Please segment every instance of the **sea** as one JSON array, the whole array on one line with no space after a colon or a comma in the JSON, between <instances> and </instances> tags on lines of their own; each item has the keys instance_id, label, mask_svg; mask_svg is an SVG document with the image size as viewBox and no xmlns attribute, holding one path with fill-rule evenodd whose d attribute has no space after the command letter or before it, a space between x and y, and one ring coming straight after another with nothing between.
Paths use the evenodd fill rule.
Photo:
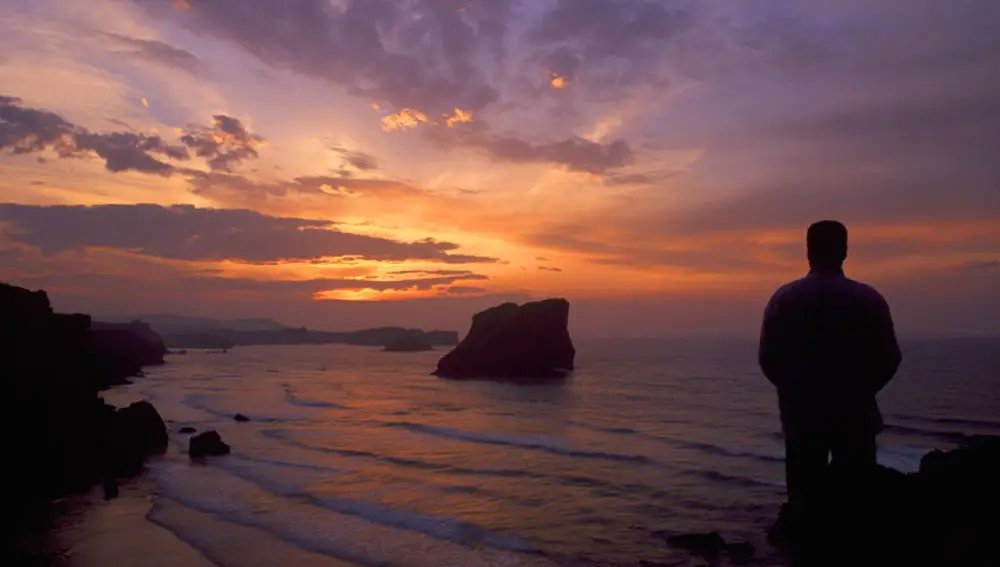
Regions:
<instances>
[{"instance_id":1,"label":"sea","mask_svg":"<svg viewBox=\"0 0 1000 567\"><path fill-rule=\"evenodd\" d=\"M754 341L690 340L578 340L577 370L567 381L534 385L438 379L430 374L443 351L400 353L347 345L239 347L224 353L193 351L175 356L109 397L151 400L168 423L172 444L167 454L152 461L144 478L152 485L155 501L147 517L221 567L308 565L340 567L617 566L689 566L707 564L705 559L666 545L665 535L715 530L727 540L754 544L757 565L784 565L782 555L766 543L766 532L783 502L783 449L774 391L757 368ZM879 397L887 425L879 440L878 461L903 471L915 471L926 451L956 447L969 435L1000 433L1000 339L907 341L901 371ZM178 432L184 426L217 430L232 448L232 454L193 463L186 455L188 436ZM251 418L247 423L235 422L236 412Z\"/></svg>"}]
</instances>

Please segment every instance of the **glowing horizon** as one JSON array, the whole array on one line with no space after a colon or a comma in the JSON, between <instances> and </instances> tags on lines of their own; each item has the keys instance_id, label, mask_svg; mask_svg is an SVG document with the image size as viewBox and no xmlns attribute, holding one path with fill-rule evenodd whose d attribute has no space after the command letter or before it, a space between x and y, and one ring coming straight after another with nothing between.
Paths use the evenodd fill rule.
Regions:
<instances>
[{"instance_id":1,"label":"glowing horizon","mask_svg":"<svg viewBox=\"0 0 1000 567\"><path fill-rule=\"evenodd\" d=\"M336 321L435 320L461 327L473 310L504 300L563 295L586 306L576 322L598 329L622 313L618 326L656 331L664 318L690 317L707 330L750 331L773 287L805 272L802 236L807 224L825 217L844 221L852 232L848 273L887 290L905 328L963 333L997 332L1000 278L1000 210L996 196L996 141L989 131L1000 84L980 78L1000 54L977 39L990 34L977 14L998 9L986 0L963 0L963 7L889 0L877 8L817 0L796 7L770 0L757 8L640 0L471 2L461 7L410 0L393 3L391 26L370 2L316 0L277 8L265 0L151 3L134 0L97 0L84 8L69 0L15 5L0 21L0 82L8 91L0 92L0 280L61 290L67 308L144 311L168 303L173 309L224 314L285 313L290 324ZM889 36L870 32L900 22Z\"/></svg>"}]
</instances>

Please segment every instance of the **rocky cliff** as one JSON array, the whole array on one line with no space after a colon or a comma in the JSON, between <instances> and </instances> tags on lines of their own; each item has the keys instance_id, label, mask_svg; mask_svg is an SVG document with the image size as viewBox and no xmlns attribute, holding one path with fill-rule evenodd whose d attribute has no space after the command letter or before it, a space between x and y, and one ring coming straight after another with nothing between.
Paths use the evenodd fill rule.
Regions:
<instances>
[{"instance_id":1,"label":"rocky cliff","mask_svg":"<svg viewBox=\"0 0 1000 567\"><path fill-rule=\"evenodd\" d=\"M149 353L129 350L136 340L116 330L113 339L91 331L91 317L80 314L54 314L46 294L0 283L0 374L7 408L3 413L6 434L5 465L10 490L3 509L16 519L21 512L58 497L90 488L96 481L112 482L115 477L133 473L140 469L145 456L167 446L166 428L155 409L147 402L139 402L127 408L117 409L104 403L97 392L125 379L141 367Z\"/></svg>"}]
</instances>

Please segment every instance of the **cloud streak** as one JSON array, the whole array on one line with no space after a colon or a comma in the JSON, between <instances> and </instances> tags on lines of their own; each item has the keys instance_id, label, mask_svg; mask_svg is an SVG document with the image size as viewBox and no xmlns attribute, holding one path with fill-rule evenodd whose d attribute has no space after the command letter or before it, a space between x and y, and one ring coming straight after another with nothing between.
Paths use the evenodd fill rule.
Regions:
<instances>
[{"instance_id":1,"label":"cloud streak","mask_svg":"<svg viewBox=\"0 0 1000 567\"><path fill-rule=\"evenodd\" d=\"M339 231L332 223L325 221L273 217L247 210L201 209L189 206L165 207L154 205L59 206L47 207L7 204L0 204L0 221L10 223L19 242L38 247L47 254L98 247L113 248L155 257L191 261L231 261L251 263L310 260L345 257L376 261L398 262L412 260L451 264L496 262L494 258L457 254L458 244L427 239L414 242L405 242Z\"/></svg>"}]
</instances>

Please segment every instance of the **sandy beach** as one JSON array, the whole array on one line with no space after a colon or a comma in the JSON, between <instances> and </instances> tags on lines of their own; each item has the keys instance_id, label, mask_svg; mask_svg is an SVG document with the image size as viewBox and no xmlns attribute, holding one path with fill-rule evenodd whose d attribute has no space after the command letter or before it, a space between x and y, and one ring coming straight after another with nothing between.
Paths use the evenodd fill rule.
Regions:
<instances>
[{"instance_id":1,"label":"sandy beach","mask_svg":"<svg viewBox=\"0 0 1000 567\"><path fill-rule=\"evenodd\" d=\"M45 552L51 554L53 567L95 567L104 566L127 567L214 567L214 563L180 540L167 530L147 520L147 516L154 505L154 496L149 484L140 479L121 487L120 497L105 502L99 487L86 495L73 497L61 503L65 513L56 518L56 525L46 536L44 544Z\"/></svg>"},{"instance_id":2,"label":"sandy beach","mask_svg":"<svg viewBox=\"0 0 1000 567\"><path fill-rule=\"evenodd\" d=\"M100 487L90 493L62 501L55 527L38 543L52 567L215 567L220 564L253 566L290 564L309 567L352 567L352 564L307 551L266 536L253 528L227 525L225 530L218 530L219 520L168 501L158 501L148 480L140 478L122 486L119 497L109 501L104 501ZM155 515L161 521L193 527L206 538L205 545L211 541L216 557L208 557L150 518ZM218 536L225 533L226 545L219 545Z\"/></svg>"}]
</instances>

